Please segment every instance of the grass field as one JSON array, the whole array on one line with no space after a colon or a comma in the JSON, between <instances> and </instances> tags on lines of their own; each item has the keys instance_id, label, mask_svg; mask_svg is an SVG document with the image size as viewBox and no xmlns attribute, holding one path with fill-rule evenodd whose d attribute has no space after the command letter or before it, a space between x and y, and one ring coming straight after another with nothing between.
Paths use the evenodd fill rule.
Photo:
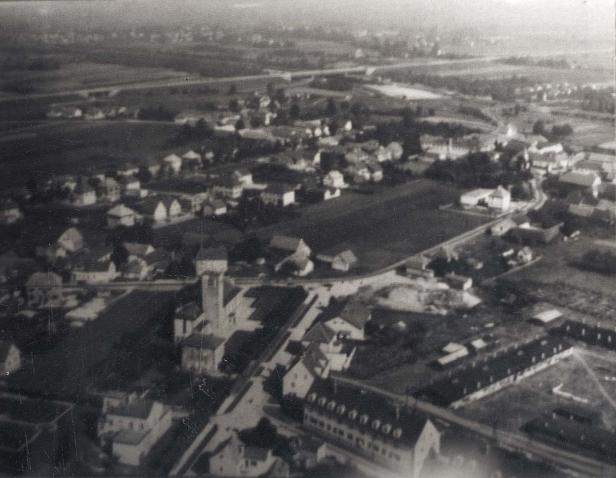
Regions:
<instances>
[{"instance_id":1,"label":"grass field","mask_svg":"<svg viewBox=\"0 0 616 478\"><path fill-rule=\"evenodd\" d=\"M132 67L127 65L87 62L73 62L62 64L58 70L41 71L21 70L14 70L6 72L0 82L0 90L4 84L16 81L32 83L36 93L51 92L67 90L74 90L104 85L127 83L141 81L145 78L152 80L183 77L186 73L170 69L160 68Z\"/></svg>"},{"instance_id":2,"label":"grass field","mask_svg":"<svg viewBox=\"0 0 616 478\"><path fill-rule=\"evenodd\" d=\"M578 268L570 263L578 259L590 250L596 248L595 241L597 237L582 235L579 240L571 242L556 242L550 245L535 247L535 253L543 256L542 260L530 266L507 276L507 281L523 284L531 280L537 283L549 285L560 282L565 283L573 287L612 296L614 292L614 277ZM604 238L613 238L607 230Z\"/></svg>"},{"instance_id":3,"label":"grass field","mask_svg":"<svg viewBox=\"0 0 616 478\"><path fill-rule=\"evenodd\" d=\"M302 237L315 252L333 252L348 248L352 249L359 260L358 271L370 271L385 267L404 258L485 223L487 218L453 213L437 209L440 205L451 203L459 196L459 192L454 188L426 180L421 180L386 189L372 195L351 193L345 194L340 198L303 209L301 218L255 231L262 239L268 241L275 234L286 234Z\"/></svg>"},{"instance_id":4,"label":"grass field","mask_svg":"<svg viewBox=\"0 0 616 478\"><path fill-rule=\"evenodd\" d=\"M53 174L85 174L104 171L119 166L128 158L141 159L153 155L162 157L167 141L174 137L179 127L173 124L157 123L131 123L107 121L103 122L58 122L36 130L36 138L19 138L13 141L5 142L0 150L0 160L4 168L4 173L0 179L0 189L23 185L30 176L47 177Z\"/></svg>"}]
</instances>

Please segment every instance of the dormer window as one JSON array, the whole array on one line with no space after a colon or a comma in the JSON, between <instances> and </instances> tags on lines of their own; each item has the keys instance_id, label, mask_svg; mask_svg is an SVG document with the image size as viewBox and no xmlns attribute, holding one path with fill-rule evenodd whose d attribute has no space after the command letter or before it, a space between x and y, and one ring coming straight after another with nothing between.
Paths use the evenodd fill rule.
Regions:
<instances>
[{"instance_id":1,"label":"dormer window","mask_svg":"<svg viewBox=\"0 0 616 478\"><path fill-rule=\"evenodd\" d=\"M372 421L372 427L374 430L378 430L380 428L381 422L380 420L376 419Z\"/></svg>"},{"instance_id":2,"label":"dormer window","mask_svg":"<svg viewBox=\"0 0 616 478\"><path fill-rule=\"evenodd\" d=\"M307 398L308 402L313 403L316 399L316 393L313 392L309 394Z\"/></svg>"},{"instance_id":3,"label":"dormer window","mask_svg":"<svg viewBox=\"0 0 616 478\"><path fill-rule=\"evenodd\" d=\"M332 411L335 409L336 403L335 401L331 400L327 405L327 410Z\"/></svg>"},{"instance_id":4,"label":"dormer window","mask_svg":"<svg viewBox=\"0 0 616 478\"><path fill-rule=\"evenodd\" d=\"M384 424L381 429L382 432L386 434L389 434L391 432L392 426L389 424Z\"/></svg>"},{"instance_id":5,"label":"dormer window","mask_svg":"<svg viewBox=\"0 0 616 478\"><path fill-rule=\"evenodd\" d=\"M394 438L400 438L402 434L402 432L401 428L396 428L395 430L394 428L393 434Z\"/></svg>"},{"instance_id":6,"label":"dormer window","mask_svg":"<svg viewBox=\"0 0 616 478\"><path fill-rule=\"evenodd\" d=\"M363 413L360 417L360 423L363 425L367 424L369 418L368 415L364 414Z\"/></svg>"},{"instance_id":7,"label":"dormer window","mask_svg":"<svg viewBox=\"0 0 616 478\"><path fill-rule=\"evenodd\" d=\"M327 399L324 397L320 397L317 402L319 406L325 406Z\"/></svg>"},{"instance_id":8,"label":"dormer window","mask_svg":"<svg viewBox=\"0 0 616 478\"><path fill-rule=\"evenodd\" d=\"M356 410L351 410L348 415L351 420L355 420L357 418L357 414L358 414Z\"/></svg>"},{"instance_id":9,"label":"dormer window","mask_svg":"<svg viewBox=\"0 0 616 478\"><path fill-rule=\"evenodd\" d=\"M346 409L345 405L342 405L342 404L337 407L337 413L341 415L343 415L345 413Z\"/></svg>"}]
</instances>

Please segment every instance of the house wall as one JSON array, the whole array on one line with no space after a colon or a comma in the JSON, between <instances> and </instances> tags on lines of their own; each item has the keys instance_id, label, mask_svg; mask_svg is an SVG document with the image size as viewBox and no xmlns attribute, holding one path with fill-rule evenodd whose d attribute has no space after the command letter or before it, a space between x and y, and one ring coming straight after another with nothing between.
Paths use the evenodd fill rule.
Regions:
<instances>
[{"instance_id":1,"label":"house wall","mask_svg":"<svg viewBox=\"0 0 616 478\"><path fill-rule=\"evenodd\" d=\"M221 345L214 350L202 348L190 347L182 347L182 368L191 372L197 373L210 372L215 372L223 357L224 351L224 347Z\"/></svg>"},{"instance_id":2,"label":"house wall","mask_svg":"<svg viewBox=\"0 0 616 478\"><path fill-rule=\"evenodd\" d=\"M376 433L372 433L366 430L367 427L352 426L346 422L340 422L331 415L323 413L321 409L305 403L304 414L304 426L308 429L328 440L339 443L348 448L374 462L396 471L401 472L410 477L415 477L413 458L413 449L405 446L401 443L386 442Z\"/></svg>"},{"instance_id":3,"label":"house wall","mask_svg":"<svg viewBox=\"0 0 616 478\"><path fill-rule=\"evenodd\" d=\"M294 395L299 398L305 398L314 381L314 377L310 371L309 372L301 360L300 360L283 376L283 396Z\"/></svg>"}]
</instances>

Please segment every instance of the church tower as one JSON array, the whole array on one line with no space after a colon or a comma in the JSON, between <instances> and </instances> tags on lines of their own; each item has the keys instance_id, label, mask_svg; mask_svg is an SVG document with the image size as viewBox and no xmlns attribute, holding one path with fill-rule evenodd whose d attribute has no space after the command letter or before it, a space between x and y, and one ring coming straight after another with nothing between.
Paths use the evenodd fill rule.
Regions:
<instances>
[{"instance_id":1,"label":"church tower","mask_svg":"<svg viewBox=\"0 0 616 478\"><path fill-rule=\"evenodd\" d=\"M196 258L196 270L197 276L201 278L202 309L206 319L209 323L213 334L219 336L226 337L230 328L229 319L226 314L224 300L224 290L225 274L228 268L228 264L227 251L222 247L217 248L201 248Z\"/></svg>"}]
</instances>

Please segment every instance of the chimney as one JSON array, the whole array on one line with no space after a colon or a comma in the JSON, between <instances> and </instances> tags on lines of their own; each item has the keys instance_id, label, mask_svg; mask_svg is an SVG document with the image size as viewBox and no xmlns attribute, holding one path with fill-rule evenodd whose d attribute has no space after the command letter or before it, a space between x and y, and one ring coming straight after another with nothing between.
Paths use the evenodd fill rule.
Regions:
<instances>
[{"instance_id":1,"label":"chimney","mask_svg":"<svg viewBox=\"0 0 616 478\"><path fill-rule=\"evenodd\" d=\"M396 416L396 420L399 420L400 418L400 409L399 405L396 404L395 409Z\"/></svg>"}]
</instances>

